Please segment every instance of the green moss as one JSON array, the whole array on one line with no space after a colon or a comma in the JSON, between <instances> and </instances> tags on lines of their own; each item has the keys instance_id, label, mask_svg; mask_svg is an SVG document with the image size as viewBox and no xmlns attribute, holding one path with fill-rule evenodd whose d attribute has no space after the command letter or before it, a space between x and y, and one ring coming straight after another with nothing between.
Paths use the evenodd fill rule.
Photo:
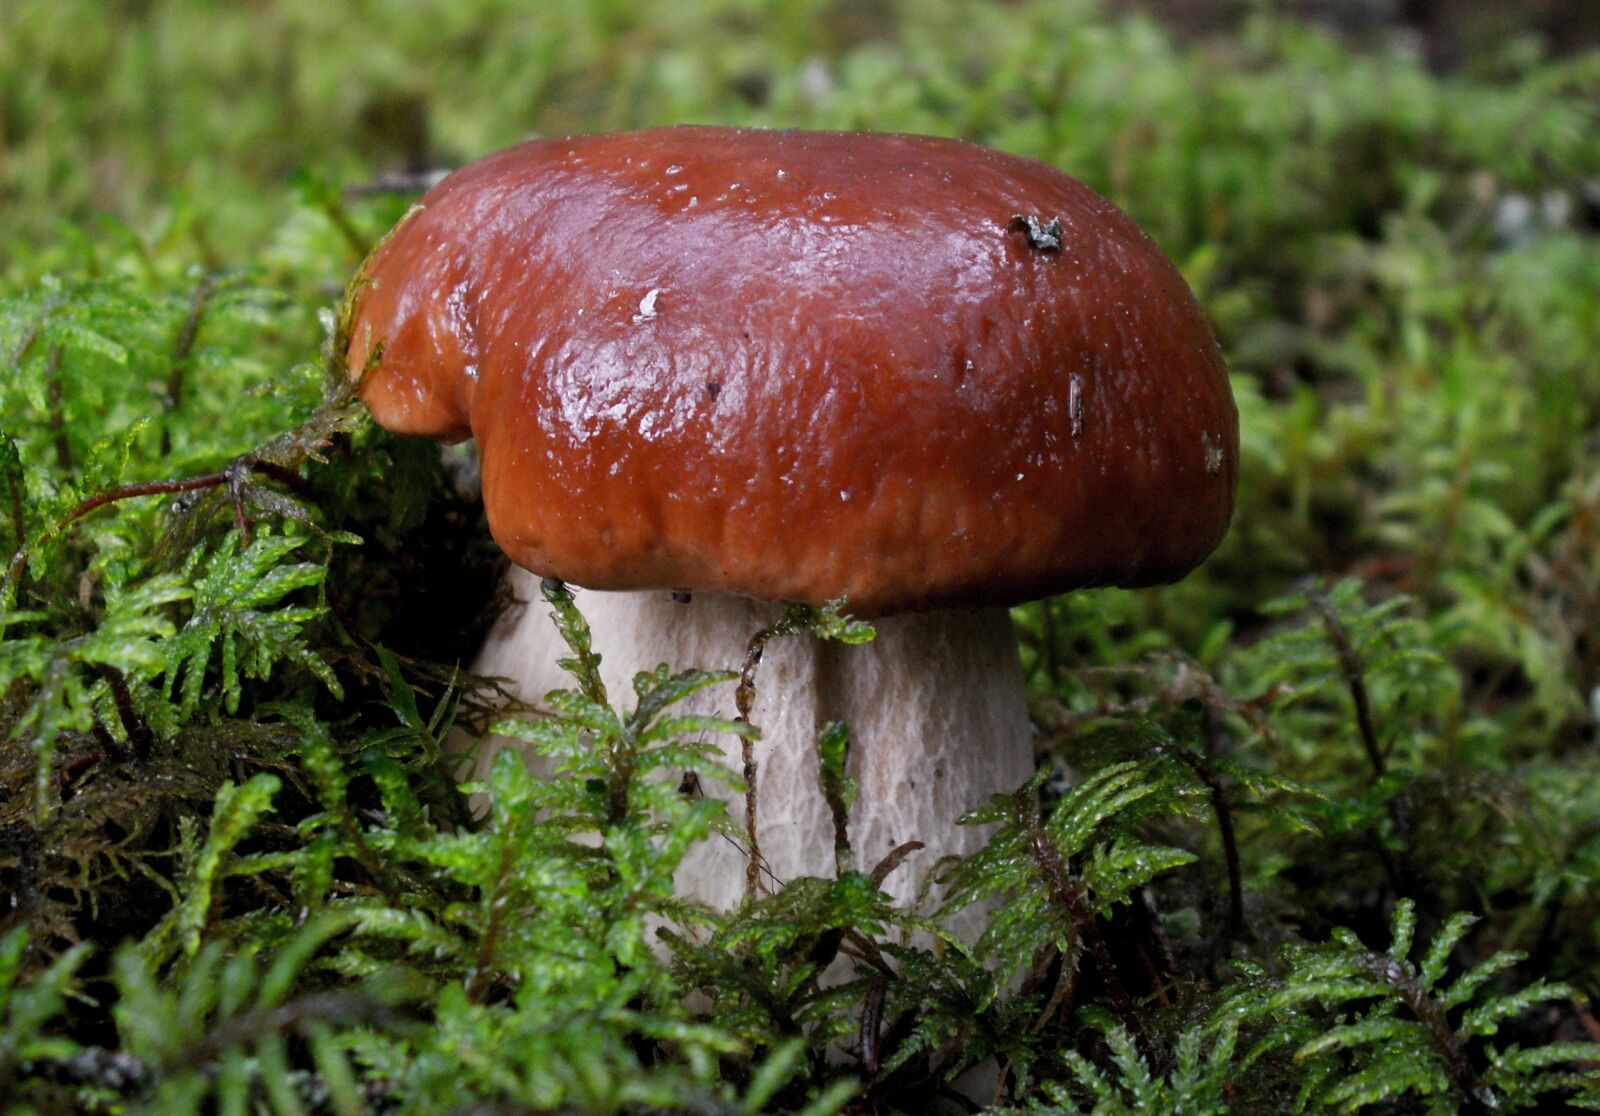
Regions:
<instances>
[{"instance_id":1,"label":"green moss","mask_svg":"<svg viewBox=\"0 0 1600 1116\"><path fill-rule=\"evenodd\" d=\"M0 1096L18 1112L926 1112L966 1073L999 1077L982 1098L1007 1111L1503 1111L1599 1104L1592 1037L1600 900L1595 697L1600 687L1600 238L1600 55L1547 59L1524 38L1456 74L1434 74L1397 47L1360 48L1264 11L1203 42L1081 2L547 4L153 3L0 5L0 186L9 219L0 251L0 862ZM496 707L489 688L462 672L492 614L499 558L458 458L370 427L340 366L340 291L413 195L349 189L411 164L456 163L529 134L676 121L909 129L968 137L1059 164L1118 201L1177 259L1216 323L1234 372L1244 442L1235 530L1207 566L1177 587L1077 594L1016 610L1041 741L1040 778L976 811L996 837L949 875L948 910L985 902L998 916L975 946L893 908L839 826L836 878L798 880L736 912L708 912L674 894L672 871L694 841L742 839L715 805L679 792L685 773L732 782L707 739L760 727L675 712L678 700L738 672L645 672L624 696L601 686L579 607L556 585L546 593L574 675L548 716ZM451 725L501 723L565 772L540 782L507 754L489 770L490 812L474 819L442 748ZM845 818L848 726L828 726L819 783ZM794 613L770 637L860 639L866 630L833 613Z\"/></svg>"}]
</instances>

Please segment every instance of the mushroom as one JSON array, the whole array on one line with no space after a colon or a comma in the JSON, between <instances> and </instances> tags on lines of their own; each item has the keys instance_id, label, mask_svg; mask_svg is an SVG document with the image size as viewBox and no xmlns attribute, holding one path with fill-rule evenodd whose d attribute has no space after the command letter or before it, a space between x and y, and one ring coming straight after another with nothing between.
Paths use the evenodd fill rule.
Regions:
<instances>
[{"instance_id":1,"label":"mushroom","mask_svg":"<svg viewBox=\"0 0 1600 1116\"><path fill-rule=\"evenodd\" d=\"M795 638L770 644L757 693L760 852L772 880L832 873L834 829L817 783L816 734L830 720L850 726L851 844L867 869L907 840L925 844L885 885L899 900L913 900L940 857L974 851L985 835L955 823L963 812L1023 783L1035 768L1021 670L1008 606L1083 586L1155 584L1181 578L1218 544L1232 515L1238 417L1211 328L1175 267L1127 216L1077 181L1036 162L953 141L913 136L686 127L526 142L454 172L422 200L368 260L353 291L347 364L377 422L396 432L478 441L489 526L514 564L517 595L535 601L538 576L592 589L580 597L611 687L654 665L736 666L750 638L788 603L835 601L877 623L877 639L857 648ZM509 678L531 700L565 683L554 662L564 652L540 607L520 607L497 624L473 669ZM723 908L745 894L745 850L711 841L679 869L683 889Z\"/></svg>"}]
</instances>

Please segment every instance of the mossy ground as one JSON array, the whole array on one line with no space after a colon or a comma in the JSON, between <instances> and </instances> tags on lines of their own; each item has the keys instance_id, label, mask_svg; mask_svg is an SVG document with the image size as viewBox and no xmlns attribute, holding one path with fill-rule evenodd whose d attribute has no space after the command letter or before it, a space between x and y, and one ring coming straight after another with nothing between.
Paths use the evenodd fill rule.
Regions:
<instances>
[{"instance_id":1,"label":"mossy ground","mask_svg":"<svg viewBox=\"0 0 1600 1116\"><path fill-rule=\"evenodd\" d=\"M1479 1111L1597 1106L1600 896L1600 52L1552 53L1533 29L1455 48L1443 73L1385 27L1346 37L1257 6L1196 36L1082 2L325 3L21 2L0 6L0 538L10 553L0 616L0 1104L15 1112L928 1112L963 1069L994 1059L997 1107L1031 1111ZM529 136L681 121L918 131L968 138L1060 165L1125 207L1177 261L1214 320L1233 373L1244 433L1239 508L1230 539L1201 571L1173 588L1074 594L1017 611L1042 745L1040 781L986 810L999 836L954 876L956 903L998 898L1004 914L977 948L914 949L868 875L802 882L728 917L674 899L671 867L720 817L677 790L683 770L714 778L702 742L738 726L673 720L672 701L723 676L658 674L629 696L599 692L580 618L556 590L549 604L574 646L574 690L516 728L573 776L540 784L508 759L494 767L492 815L474 822L439 750L448 724L491 716L460 668L484 627L498 566L460 453L384 436L327 372L323 349L355 263L412 200L402 180ZM658 949L661 916L699 927L713 945ZM856 957L856 980L830 987L817 974L840 953Z\"/></svg>"}]
</instances>

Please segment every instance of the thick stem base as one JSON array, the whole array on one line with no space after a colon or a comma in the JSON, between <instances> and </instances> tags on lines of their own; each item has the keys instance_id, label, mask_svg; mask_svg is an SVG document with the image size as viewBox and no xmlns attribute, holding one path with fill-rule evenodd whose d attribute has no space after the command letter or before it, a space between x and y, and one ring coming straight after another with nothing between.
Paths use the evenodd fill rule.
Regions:
<instances>
[{"instance_id":1,"label":"thick stem base","mask_svg":"<svg viewBox=\"0 0 1600 1116\"><path fill-rule=\"evenodd\" d=\"M834 823L818 783L817 735L829 721L842 721L851 731L848 773L859 785L847 827L857 868L867 872L899 845L915 840L925 844L890 874L883 886L898 902L928 907L923 884L940 857L973 853L988 836L979 828L954 824L965 811L1024 783L1033 773L1032 738L1014 632L1005 609L907 614L877 621L878 638L861 647L824 643L806 635L770 641L756 677L756 699L751 719L763 732L757 744L757 837L768 891L795 877L834 875ZM665 661L674 667L738 668L750 638L782 614L779 606L720 594L699 594L681 604L665 592L579 592L577 601L592 629L606 684L614 697L630 694L633 674ZM534 576L514 569L513 594L527 605L501 619L471 669L478 674L510 678L512 691L531 701L572 682L555 664L566 652L542 604ZM679 889L721 910L736 906L745 895L748 850L726 838L715 838L693 850L678 872ZM690 698L695 711L733 716L733 686L729 683ZM507 740L491 737L478 751L472 771L482 771ZM965 912L950 929L970 939L980 930L980 912ZM731 770L741 770L740 741L731 737L717 741ZM729 814L742 832L745 809L743 795L727 795Z\"/></svg>"}]
</instances>

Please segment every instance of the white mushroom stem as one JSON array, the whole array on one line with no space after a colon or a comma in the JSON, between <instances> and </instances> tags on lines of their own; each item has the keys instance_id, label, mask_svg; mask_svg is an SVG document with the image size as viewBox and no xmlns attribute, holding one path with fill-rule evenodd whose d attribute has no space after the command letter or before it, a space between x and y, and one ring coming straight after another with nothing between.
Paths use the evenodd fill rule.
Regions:
<instances>
[{"instance_id":1,"label":"white mushroom stem","mask_svg":"<svg viewBox=\"0 0 1600 1116\"><path fill-rule=\"evenodd\" d=\"M987 839L983 829L955 824L965 811L1024 783L1034 772L1032 738L1014 629L1006 609L920 612L876 620L877 636L871 643L849 647L803 635L770 640L759 668L752 720L763 734L757 743L757 839L769 888L803 875L830 877L835 873L833 820L818 781L817 736L828 722L845 722L852 738L846 773L859 784L847 827L858 868L868 871L897 847L913 839L924 843L887 878L883 888L901 904L915 903L929 870L943 857L969 855ZM591 628L603 678L614 699L630 694L633 675L665 661L674 668L737 669L752 636L781 616L781 606L722 594L696 593L688 603L676 602L668 592L576 592L577 602ZM533 703L573 682L555 663L566 654L532 574L514 568L511 588L520 605L502 616L471 668L478 674L509 679L514 694ZM748 851L728 840L716 837L693 850L677 872L679 890L719 909L731 909L745 897ZM729 683L689 698L695 711L734 716L734 686ZM744 797L706 783L706 793L723 793L738 831L744 832ZM485 741L474 762L480 773L509 740L496 737ZM717 741L733 771L741 770L740 741L730 736ZM976 935L981 914L973 912L950 928L970 939ZM455 747L471 748L476 742L458 738ZM536 772L545 761L529 757Z\"/></svg>"}]
</instances>

